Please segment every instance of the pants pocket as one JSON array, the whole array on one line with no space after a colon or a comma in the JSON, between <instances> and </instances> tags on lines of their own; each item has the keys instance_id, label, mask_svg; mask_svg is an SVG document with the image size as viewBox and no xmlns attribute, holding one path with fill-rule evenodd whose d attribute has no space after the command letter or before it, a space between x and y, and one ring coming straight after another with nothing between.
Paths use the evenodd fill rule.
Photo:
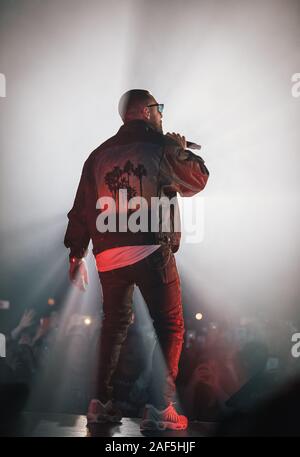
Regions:
<instances>
[{"instance_id":1,"label":"pants pocket","mask_svg":"<svg viewBox=\"0 0 300 457\"><path fill-rule=\"evenodd\" d=\"M149 280L151 276L152 277L159 278L160 282L166 284L175 280L178 276L175 258L169 246L163 245L149 256L146 258L149 275Z\"/></svg>"}]
</instances>

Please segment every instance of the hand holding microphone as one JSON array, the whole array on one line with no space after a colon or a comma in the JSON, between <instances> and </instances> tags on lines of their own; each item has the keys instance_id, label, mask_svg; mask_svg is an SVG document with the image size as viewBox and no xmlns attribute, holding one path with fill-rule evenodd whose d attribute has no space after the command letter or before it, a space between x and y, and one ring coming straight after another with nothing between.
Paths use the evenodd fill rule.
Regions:
<instances>
[{"instance_id":1,"label":"hand holding microphone","mask_svg":"<svg viewBox=\"0 0 300 457\"><path fill-rule=\"evenodd\" d=\"M169 132L165 135L169 136L175 140L183 149L188 149L186 148L193 149L201 149L201 146L196 143L188 141L186 141L185 137L175 133L176 132L171 133Z\"/></svg>"},{"instance_id":2,"label":"hand holding microphone","mask_svg":"<svg viewBox=\"0 0 300 457\"><path fill-rule=\"evenodd\" d=\"M188 148L187 147L187 143L185 137L180 135L181 134L176 134L175 132L171 133L169 131L166 135L172 138L184 149Z\"/></svg>"}]
</instances>

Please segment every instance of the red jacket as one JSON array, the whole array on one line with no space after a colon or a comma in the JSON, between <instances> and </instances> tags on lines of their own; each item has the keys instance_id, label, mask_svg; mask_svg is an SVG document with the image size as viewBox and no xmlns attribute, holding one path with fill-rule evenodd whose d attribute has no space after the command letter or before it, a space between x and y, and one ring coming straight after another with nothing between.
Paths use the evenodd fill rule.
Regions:
<instances>
[{"instance_id":1,"label":"red jacket","mask_svg":"<svg viewBox=\"0 0 300 457\"><path fill-rule=\"evenodd\" d=\"M170 227L166 231L159 219L159 230L151 231L151 216L153 219L153 210L151 213L151 204L153 197L161 198L176 199L177 192L182 196L193 196L204 188L207 182L209 173L202 159L188 150L184 150L171 138L156 131L146 122L142 120L133 120L123 125L116 134L101 145L89 156L84 165L73 207L68 214L69 221L64 242L66 247L71 249L70 256L83 257L86 253L91 238L93 243L93 253L96 254L106 249L119 246L169 243L174 252L178 250L180 239L180 232L174 225L174 212L172 208L169 215ZM119 222L120 213L118 203L121 189L126 189L127 200L136 197L143 197L148 205L147 209L149 217L147 230L142 229L136 233L128 228L125 232L120 229ZM98 201L104 197L110 197L116 204L117 225L113 230L99 231L99 216L107 207ZM135 211L129 209L126 214L130 216Z\"/></svg>"}]
</instances>

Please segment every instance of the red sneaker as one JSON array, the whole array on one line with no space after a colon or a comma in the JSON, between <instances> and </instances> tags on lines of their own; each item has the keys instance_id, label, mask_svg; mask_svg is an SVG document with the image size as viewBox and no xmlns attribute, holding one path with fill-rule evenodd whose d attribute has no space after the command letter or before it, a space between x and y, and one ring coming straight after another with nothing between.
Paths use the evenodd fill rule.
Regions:
<instances>
[{"instance_id":1,"label":"red sneaker","mask_svg":"<svg viewBox=\"0 0 300 457\"><path fill-rule=\"evenodd\" d=\"M185 430L188 426L188 419L183 415L179 415L176 411L172 403L165 409L163 410L158 410L152 405L146 405L140 427L141 430Z\"/></svg>"},{"instance_id":2,"label":"red sneaker","mask_svg":"<svg viewBox=\"0 0 300 457\"><path fill-rule=\"evenodd\" d=\"M105 405L97 399L92 399L89 405L87 416L87 424L96 423L120 423L122 419L122 414L120 410L114 406L113 402L110 399Z\"/></svg>"}]
</instances>

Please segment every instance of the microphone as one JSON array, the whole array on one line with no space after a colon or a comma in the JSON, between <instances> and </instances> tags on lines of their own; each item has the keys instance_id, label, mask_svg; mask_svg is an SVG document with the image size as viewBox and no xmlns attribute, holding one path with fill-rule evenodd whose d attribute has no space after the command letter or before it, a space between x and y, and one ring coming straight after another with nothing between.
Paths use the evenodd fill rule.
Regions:
<instances>
[{"instance_id":1,"label":"microphone","mask_svg":"<svg viewBox=\"0 0 300 457\"><path fill-rule=\"evenodd\" d=\"M193 142L187 141L186 140L187 146L187 148L190 149L195 149L199 150L201 149L201 145L198 144Z\"/></svg>"}]
</instances>

